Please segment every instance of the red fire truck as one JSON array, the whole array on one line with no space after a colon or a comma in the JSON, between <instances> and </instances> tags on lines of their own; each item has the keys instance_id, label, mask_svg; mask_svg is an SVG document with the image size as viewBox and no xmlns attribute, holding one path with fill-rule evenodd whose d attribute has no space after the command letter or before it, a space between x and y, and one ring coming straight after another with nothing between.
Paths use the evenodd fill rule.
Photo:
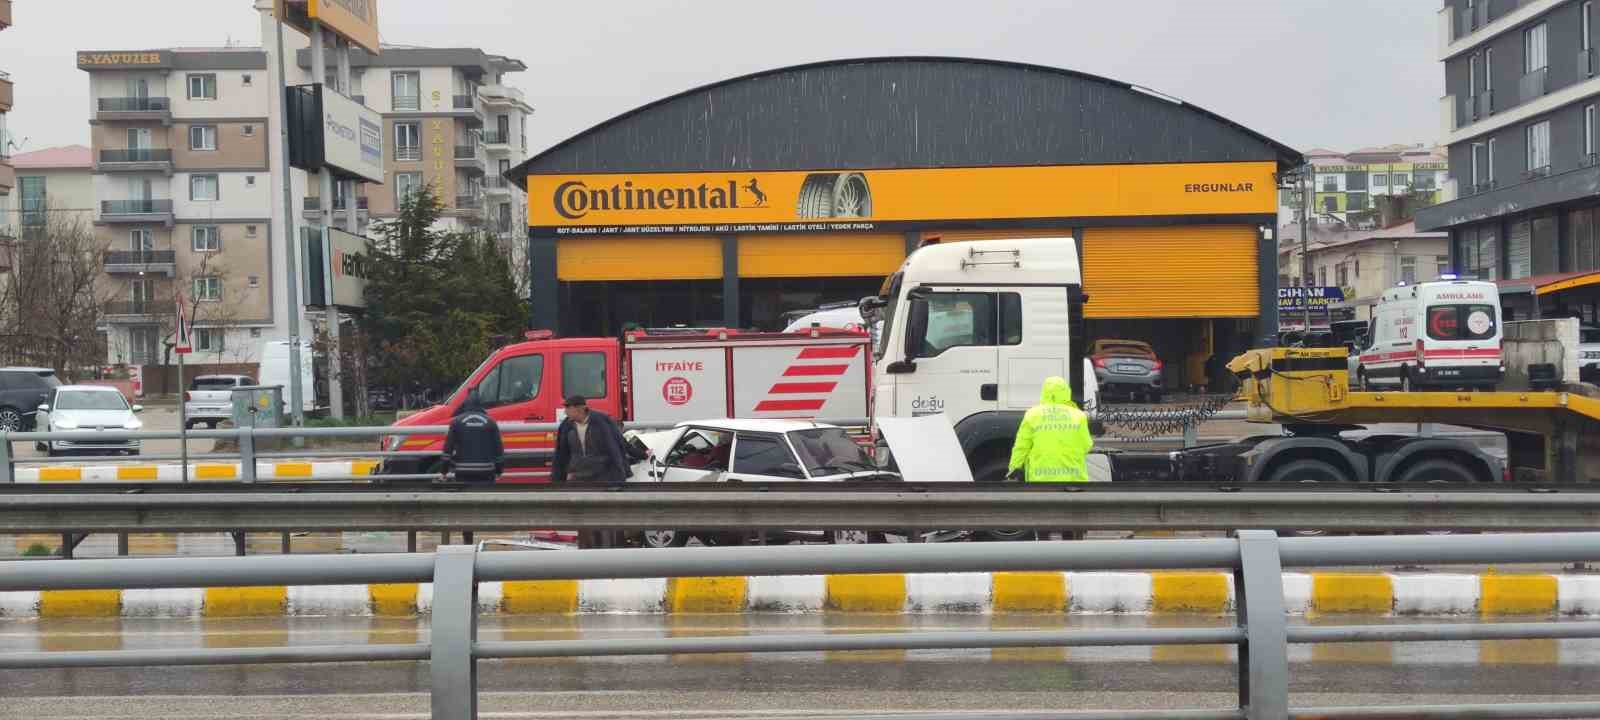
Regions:
<instances>
[{"instance_id":1,"label":"red fire truck","mask_svg":"<svg viewBox=\"0 0 1600 720\"><path fill-rule=\"evenodd\" d=\"M689 420L729 418L867 418L871 393L871 355L869 335L856 331L815 328L799 332L777 333L715 329L634 331L621 338L556 338L548 331L529 331L526 341L499 348L443 403L400 420L396 426L446 426L468 390L475 390L498 423L555 423L564 419L563 398L582 394L592 408L629 423L663 425ZM547 477L548 458L508 457L505 481L543 481ZM554 432L503 432L507 451L554 448ZM444 439L439 434L385 437L384 450L439 451ZM430 473L439 471L438 456L388 459L381 473Z\"/></svg>"}]
</instances>

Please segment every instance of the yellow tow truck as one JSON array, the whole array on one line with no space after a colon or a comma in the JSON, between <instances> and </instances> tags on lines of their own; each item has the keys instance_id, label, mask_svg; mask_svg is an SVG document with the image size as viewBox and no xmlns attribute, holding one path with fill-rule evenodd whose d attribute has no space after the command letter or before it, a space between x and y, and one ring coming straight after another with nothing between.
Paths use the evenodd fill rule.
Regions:
<instances>
[{"instance_id":1,"label":"yellow tow truck","mask_svg":"<svg viewBox=\"0 0 1600 720\"><path fill-rule=\"evenodd\" d=\"M1241 452L1244 467L1264 462L1272 467L1250 467L1246 479L1298 482L1319 481L1336 476L1370 482L1517 482L1576 483L1600 480L1600 390L1584 383L1563 385L1560 390L1468 392L1367 392L1350 390L1345 348L1269 348L1249 351L1227 364L1241 383L1240 397L1248 403L1249 421L1284 425L1289 443L1266 457L1249 458ZM1376 434L1352 441L1339 436L1343 431L1373 423L1437 423L1506 433L1507 458L1486 463L1482 451L1462 440Z\"/></svg>"}]
</instances>

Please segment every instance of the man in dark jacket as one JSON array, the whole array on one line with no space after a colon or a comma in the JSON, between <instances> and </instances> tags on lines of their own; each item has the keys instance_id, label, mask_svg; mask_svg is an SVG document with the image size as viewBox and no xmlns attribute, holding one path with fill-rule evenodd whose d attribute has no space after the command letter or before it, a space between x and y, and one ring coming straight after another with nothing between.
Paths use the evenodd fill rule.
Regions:
<instances>
[{"instance_id":1,"label":"man in dark jacket","mask_svg":"<svg viewBox=\"0 0 1600 720\"><path fill-rule=\"evenodd\" d=\"M458 481L472 483L493 483L503 470L504 462L503 441L497 423L486 412L475 391L469 391L456 411L445 439L442 453Z\"/></svg>"},{"instance_id":2,"label":"man in dark jacket","mask_svg":"<svg viewBox=\"0 0 1600 720\"><path fill-rule=\"evenodd\" d=\"M592 482L624 483L630 473L629 464L621 430L615 421L604 413L590 409L585 397L575 395L565 400L566 419L560 424L556 433L555 452L551 476L551 482L587 481Z\"/></svg>"}]
</instances>

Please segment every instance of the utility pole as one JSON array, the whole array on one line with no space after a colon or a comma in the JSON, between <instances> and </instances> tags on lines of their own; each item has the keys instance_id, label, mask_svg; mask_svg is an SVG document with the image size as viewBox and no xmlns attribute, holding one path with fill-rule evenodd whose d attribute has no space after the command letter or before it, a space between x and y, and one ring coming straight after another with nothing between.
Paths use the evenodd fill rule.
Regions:
<instances>
[{"instance_id":1,"label":"utility pole","mask_svg":"<svg viewBox=\"0 0 1600 720\"><path fill-rule=\"evenodd\" d=\"M281 170L284 211L284 232L286 247L286 294L288 322L291 423L295 426L304 426L303 390L301 379L300 301L298 293L299 277L297 267L298 246L293 202L289 142L287 99L287 82L284 57L283 22L281 17L276 17L277 75L277 89L280 106L279 121L281 149Z\"/></svg>"},{"instance_id":2,"label":"utility pole","mask_svg":"<svg viewBox=\"0 0 1600 720\"><path fill-rule=\"evenodd\" d=\"M1302 187L1301 248L1302 284L1306 296L1302 297L1303 309L1303 333L1308 335L1311 329L1311 316L1309 292L1311 285L1311 263L1309 253L1309 234L1310 222L1309 218L1314 206L1314 166L1308 161L1302 168L1301 177Z\"/></svg>"}]
</instances>

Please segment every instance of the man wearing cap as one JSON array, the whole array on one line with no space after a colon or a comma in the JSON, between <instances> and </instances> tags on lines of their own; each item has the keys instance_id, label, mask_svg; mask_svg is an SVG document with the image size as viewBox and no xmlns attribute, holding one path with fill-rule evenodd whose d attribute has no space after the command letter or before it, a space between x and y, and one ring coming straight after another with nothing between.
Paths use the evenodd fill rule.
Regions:
<instances>
[{"instance_id":1,"label":"man wearing cap","mask_svg":"<svg viewBox=\"0 0 1600 720\"><path fill-rule=\"evenodd\" d=\"M585 397L574 395L565 400L566 419L560 424L556 433L555 453L551 476L551 482L593 482L624 483L629 474L629 466L620 429L615 421L604 413L589 408Z\"/></svg>"}]
</instances>

